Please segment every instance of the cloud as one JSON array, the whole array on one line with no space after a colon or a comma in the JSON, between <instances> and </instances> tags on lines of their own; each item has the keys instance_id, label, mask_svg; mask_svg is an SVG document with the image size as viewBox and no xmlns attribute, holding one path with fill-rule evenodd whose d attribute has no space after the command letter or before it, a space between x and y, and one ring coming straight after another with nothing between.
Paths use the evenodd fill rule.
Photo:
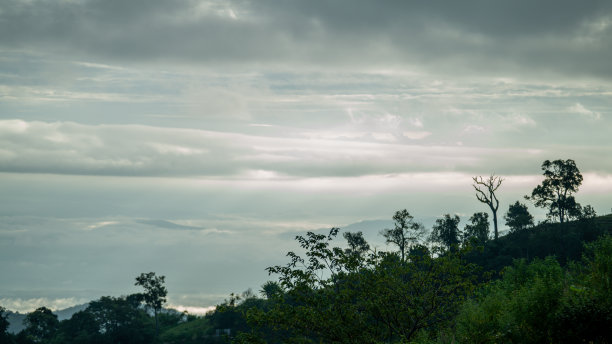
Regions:
<instances>
[{"instance_id":1,"label":"cloud","mask_svg":"<svg viewBox=\"0 0 612 344\"><path fill-rule=\"evenodd\" d=\"M188 312L189 314L200 315L204 315L215 310L216 306L203 307L187 306L171 304L168 304L167 307L168 308L174 309L180 312Z\"/></svg>"},{"instance_id":2,"label":"cloud","mask_svg":"<svg viewBox=\"0 0 612 344\"><path fill-rule=\"evenodd\" d=\"M580 103L575 103L574 105L570 106L567 110L572 113L578 114L590 119L594 120L598 120L601 119L601 113L590 110L585 107Z\"/></svg>"},{"instance_id":3,"label":"cloud","mask_svg":"<svg viewBox=\"0 0 612 344\"><path fill-rule=\"evenodd\" d=\"M373 132L371 134L374 139L380 141L392 142L397 141L396 137L393 134L389 133Z\"/></svg>"},{"instance_id":4,"label":"cloud","mask_svg":"<svg viewBox=\"0 0 612 344\"><path fill-rule=\"evenodd\" d=\"M431 135L432 133L428 131L404 131L402 134L403 136L408 138L412 140L420 140L425 138Z\"/></svg>"},{"instance_id":5,"label":"cloud","mask_svg":"<svg viewBox=\"0 0 612 344\"><path fill-rule=\"evenodd\" d=\"M470 125L466 125L463 129L463 132L469 134L474 134L486 132L488 130L484 127L479 125L475 125L471 124Z\"/></svg>"},{"instance_id":6,"label":"cloud","mask_svg":"<svg viewBox=\"0 0 612 344\"><path fill-rule=\"evenodd\" d=\"M571 1L542 2L515 1L510 4L501 4L497 2L463 1L459 4L452 1L423 2L411 1L375 3L363 0L336 1L332 4L324 0L275 2L267 0L254 2L234 1L208 1L166 2L162 1L110 2L101 0L56 2L9 0L3 4L3 10L0 14L0 46L8 50L30 50L99 60L101 65L110 64L105 61L132 61L158 63L170 61L195 65L262 65L294 68L300 66L343 68L403 68L416 65L452 74L478 72L498 75L517 72L527 76L531 73L567 76L578 75L608 78L612 76L607 67L612 51L609 19L612 7L608 1L594 1L579 5ZM575 60L585 61L576 65Z\"/></svg>"},{"instance_id":7,"label":"cloud","mask_svg":"<svg viewBox=\"0 0 612 344\"><path fill-rule=\"evenodd\" d=\"M80 299L72 297L66 298L54 298L40 297L38 298L30 298L26 299L20 298L0 298L0 304L7 309L15 312L26 313L31 312L40 307L46 307L54 311L64 309L78 304L82 304L90 301L86 299Z\"/></svg>"},{"instance_id":8,"label":"cloud","mask_svg":"<svg viewBox=\"0 0 612 344\"><path fill-rule=\"evenodd\" d=\"M0 171L6 172L158 177L202 177L223 180L259 180L266 179L279 180L297 178L339 176L347 177L377 174L448 171L475 171L490 165L500 165L526 157L534 160L534 166L539 165L538 159L551 158L547 155L558 150L553 146L545 150L527 146L523 148L485 148L467 144L457 146L453 144L419 145L402 142L391 132L372 132L372 141L344 135L301 138L286 135L282 127L268 135L251 135L228 131L217 131L132 125L88 125L71 122L48 122L13 120L0 120ZM421 140L430 136L430 131L406 131L401 135L410 141ZM510 168L514 171L527 171L528 161ZM484 127L474 125L465 127L468 132L481 132ZM579 147L561 149L577 152L573 156L586 153ZM598 163L601 169L606 164ZM592 154L600 154L591 149Z\"/></svg>"},{"instance_id":9,"label":"cloud","mask_svg":"<svg viewBox=\"0 0 612 344\"><path fill-rule=\"evenodd\" d=\"M185 225L181 225L170 221L164 220L146 219L142 219L144 220L139 220L136 222L156 227L167 229L190 230L198 230L202 229L202 228L194 226Z\"/></svg>"},{"instance_id":10,"label":"cloud","mask_svg":"<svg viewBox=\"0 0 612 344\"><path fill-rule=\"evenodd\" d=\"M408 121L411 125L417 128L423 128L424 125L422 119L420 118L409 118Z\"/></svg>"}]
</instances>

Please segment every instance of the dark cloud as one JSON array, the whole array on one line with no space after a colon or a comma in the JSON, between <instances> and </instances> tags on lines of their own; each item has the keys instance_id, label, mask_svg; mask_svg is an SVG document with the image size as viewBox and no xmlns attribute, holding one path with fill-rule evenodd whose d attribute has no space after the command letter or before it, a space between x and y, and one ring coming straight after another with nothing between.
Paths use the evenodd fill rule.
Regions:
<instances>
[{"instance_id":1,"label":"dark cloud","mask_svg":"<svg viewBox=\"0 0 612 344\"><path fill-rule=\"evenodd\" d=\"M23 2L14 0L6 2L0 15L0 44L6 49L23 49L86 57L102 61L160 62L169 61L203 65L224 64L283 66L296 69L301 66L356 68L389 66L404 67L419 64L436 71L498 74L543 72L557 75L610 76L608 62L612 57L611 19L612 5L607 1L576 2L572 1L406 1L259 1L253 2L185 1L94 1L72 2L39 1Z\"/></svg>"}]
</instances>

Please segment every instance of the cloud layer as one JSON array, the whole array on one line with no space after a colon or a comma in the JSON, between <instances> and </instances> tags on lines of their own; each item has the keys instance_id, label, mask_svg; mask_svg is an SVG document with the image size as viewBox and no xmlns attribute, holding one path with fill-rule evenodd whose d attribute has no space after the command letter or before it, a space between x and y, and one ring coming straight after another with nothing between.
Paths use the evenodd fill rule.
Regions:
<instances>
[{"instance_id":1,"label":"cloud layer","mask_svg":"<svg viewBox=\"0 0 612 344\"><path fill-rule=\"evenodd\" d=\"M415 145L411 141L424 138L430 135L403 133L405 142L393 142L397 139L389 133L390 140L373 134L369 143L357 134L352 140L342 135L325 138L312 137L314 133L302 133L303 137L264 136L225 132L132 125L85 125L69 122L28 122L21 120L0 120L0 172L76 174L80 175L216 177L222 179L234 179L275 180L337 176L343 177L403 173L456 171L477 174L499 169L512 174L531 174L548 157L560 154L588 159L588 168L592 170L612 170L611 163L596 156L610 152L611 147L599 149L593 156L580 147L518 148L503 148L471 147L460 145ZM468 126L463 130L471 135L481 135L484 127ZM520 159L521 164L511 168Z\"/></svg>"},{"instance_id":2,"label":"cloud layer","mask_svg":"<svg viewBox=\"0 0 612 344\"><path fill-rule=\"evenodd\" d=\"M463 1L459 3L448 1L397 1L375 2L358 0L342 1L282 1L191 1L177 2L155 1L25 1L11 0L4 3L0 18L0 44L6 48L53 52L101 60L154 63L167 61L197 65L229 65L312 66L331 68L382 68L391 66L409 68L416 66L462 74L478 71L492 74L531 73L567 76L612 77L608 63L612 55L612 7L608 1L591 1L584 3L569 1Z\"/></svg>"}]
</instances>

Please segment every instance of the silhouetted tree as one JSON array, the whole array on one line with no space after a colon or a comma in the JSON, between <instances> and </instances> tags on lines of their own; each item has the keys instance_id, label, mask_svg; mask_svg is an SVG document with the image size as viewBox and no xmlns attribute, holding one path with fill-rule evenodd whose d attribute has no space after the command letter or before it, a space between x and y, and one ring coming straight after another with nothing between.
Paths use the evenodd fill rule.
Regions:
<instances>
[{"instance_id":1,"label":"silhouetted tree","mask_svg":"<svg viewBox=\"0 0 612 344\"><path fill-rule=\"evenodd\" d=\"M119 297L103 296L99 300L91 301L88 307L85 311L91 314L95 320L98 328L98 332L104 334L104 340L111 343L151 343L154 338L151 317L140 308L141 302L141 294L133 294L126 297Z\"/></svg>"},{"instance_id":2,"label":"silhouetted tree","mask_svg":"<svg viewBox=\"0 0 612 344\"><path fill-rule=\"evenodd\" d=\"M468 242L474 239L477 243L481 244L485 243L489 237L489 223L488 214L483 212L479 212L473 214L469 219L471 223L466 225L464 229L464 241Z\"/></svg>"},{"instance_id":3,"label":"silhouetted tree","mask_svg":"<svg viewBox=\"0 0 612 344\"><path fill-rule=\"evenodd\" d=\"M347 253L351 253L360 254L360 255L368 251L370 247L366 240L365 240L361 231L355 233L347 232L343 233L343 236L347 241L348 246Z\"/></svg>"},{"instance_id":4,"label":"silhouetted tree","mask_svg":"<svg viewBox=\"0 0 612 344\"><path fill-rule=\"evenodd\" d=\"M514 202L516 203L510 205L508 211L503 218L506 220L506 225L510 228L511 232L523 230L533 225L533 216L529 212L526 205L523 204L518 201Z\"/></svg>"},{"instance_id":5,"label":"silhouetted tree","mask_svg":"<svg viewBox=\"0 0 612 344\"><path fill-rule=\"evenodd\" d=\"M581 219L592 219L596 217L597 215L595 210L591 205L587 205L583 207L582 208L579 204L579 213L578 218Z\"/></svg>"},{"instance_id":6,"label":"silhouetted tree","mask_svg":"<svg viewBox=\"0 0 612 344\"><path fill-rule=\"evenodd\" d=\"M289 251L290 262L284 266L276 266L266 269L271 273L279 275L279 282L285 291L282 297L275 299L267 309L252 309L246 314L251 325L270 328L285 336L283 343L384 343L409 342L421 332L432 334L438 329L442 328L451 320L462 301L474 288L472 271L473 266L462 260L462 255L454 252L435 259L418 245L412 246L420 251L404 261L395 253L369 251L361 257L361 269L354 271L348 266L344 250L329 245L339 231L335 228L327 235L308 232L305 237L300 236L296 238L306 253L305 258ZM252 343L261 341L247 340L242 342Z\"/></svg>"},{"instance_id":7,"label":"silhouetted tree","mask_svg":"<svg viewBox=\"0 0 612 344\"><path fill-rule=\"evenodd\" d=\"M60 322L60 329L58 333L54 338L52 343L81 344L100 344L109 342L108 337L106 337L107 333L100 333L100 327L95 317L91 312L84 310L73 314L70 319L67 319Z\"/></svg>"},{"instance_id":8,"label":"silhouetted tree","mask_svg":"<svg viewBox=\"0 0 612 344\"><path fill-rule=\"evenodd\" d=\"M24 321L25 328L24 331L30 339L36 343L46 343L52 338L58 329L59 325L59 322L56 315L49 309L45 307L41 307L30 313L28 313Z\"/></svg>"},{"instance_id":9,"label":"silhouetted tree","mask_svg":"<svg viewBox=\"0 0 612 344\"><path fill-rule=\"evenodd\" d=\"M436 223L433 227L430 239L433 242L438 243L444 246L447 250L451 250L455 247L460 243L461 232L458 226L460 219L457 215L451 217L450 214L445 214L442 219L437 219Z\"/></svg>"},{"instance_id":10,"label":"silhouetted tree","mask_svg":"<svg viewBox=\"0 0 612 344\"><path fill-rule=\"evenodd\" d=\"M577 192L582 182L583 178L574 161L570 159L564 160L558 160L551 161L545 160L542 165L543 174L545 178L540 185L536 186L532 192L531 196L524 197L533 201L536 207L548 208L548 218L558 218L560 223L563 223L571 218L580 216L580 206L575 200L573 193Z\"/></svg>"},{"instance_id":11,"label":"silhouetted tree","mask_svg":"<svg viewBox=\"0 0 612 344\"><path fill-rule=\"evenodd\" d=\"M10 343L11 338L8 332L9 323L8 319L8 315L5 308L1 306L0 307L0 343Z\"/></svg>"},{"instance_id":12,"label":"silhouetted tree","mask_svg":"<svg viewBox=\"0 0 612 344\"><path fill-rule=\"evenodd\" d=\"M281 294L282 294L282 289L280 285L275 281L266 281L262 286L262 290L261 288L260 292L266 299L270 299Z\"/></svg>"},{"instance_id":13,"label":"silhouetted tree","mask_svg":"<svg viewBox=\"0 0 612 344\"><path fill-rule=\"evenodd\" d=\"M387 244L394 244L398 247L402 262L405 261L406 256L411 246L417 244L419 240L424 234L425 230L422 224L413 221L413 217L406 209L395 212L393 219L395 221L393 229L384 229L379 233L384 236Z\"/></svg>"},{"instance_id":14,"label":"silhouetted tree","mask_svg":"<svg viewBox=\"0 0 612 344\"><path fill-rule=\"evenodd\" d=\"M494 230L494 235L495 239L498 239L498 230L497 211L499 207L499 201L495 193L502 183L504 179L498 176L492 175L485 179L481 176L474 177L472 178L474 182L473 186L476 192L476 198L482 203L487 204L492 212L493 216Z\"/></svg>"},{"instance_id":15,"label":"silhouetted tree","mask_svg":"<svg viewBox=\"0 0 612 344\"><path fill-rule=\"evenodd\" d=\"M148 273L141 273L141 275L137 277L135 285L143 287L146 293L142 294L146 305L151 308L154 312L156 328L156 337L159 331L158 314L162 308L162 306L166 301L167 290L164 284L165 280L165 276L157 276L153 271Z\"/></svg>"}]
</instances>

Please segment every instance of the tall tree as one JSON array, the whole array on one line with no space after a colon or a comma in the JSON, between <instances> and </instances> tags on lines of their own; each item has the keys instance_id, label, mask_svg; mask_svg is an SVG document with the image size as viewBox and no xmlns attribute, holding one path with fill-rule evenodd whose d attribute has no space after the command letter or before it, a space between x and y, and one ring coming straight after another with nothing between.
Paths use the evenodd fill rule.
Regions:
<instances>
[{"instance_id":1,"label":"tall tree","mask_svg":"<svg viewBox=\"0 0 612 344\"><path fill-rule=\"evenodd\" d=\"M450 214L445 214L443 218L437 219L432 231L430 238L431 241L442 244L448 250L453 250L460 242L461 233L458 225L461 219L456 215L451 217Z\"/></svg>"},{"instance_id":2,"label":"tall tree","mask_svg":"<svg viewBox=\"0 0 612 344\"><path fill-rule=\"evenodd\" d=\"M467 224L464 229L464 241L468 241L475 240L477 243L482 244L486 242L489 238L489 223L488 214L483 212L479 212L473 214L470 218L470 224Z\"/></svg>"},{"instance_id":3,"label":"tall tree","mask_svg":"<svg viewBox=\"0 0 612 344\"><path fill-rule=\"evenodd\" d=\"M166 301L167 290L164 284L165 280L165 276L157 276L153 271L148 273L141 273L141 275L137 277L135 285L143 287L145 290L143 297L146 305L154 311L156 330L156 337L159 333L158 314L162 310L162 306Z\"/></svg>"},{"instance_id":4,"label":"tall tree","mask_svg":"<svg viewBox=\"0 0 612 344\"><path fill-rule=\"evenodd\" d=\"M514 204L510 205L508 211L504 217L506 221L506 225L510 228L512 232L523 230L533 225L533 216L529 212L526 205L522 204L517 201Z\"/></svg>"},{"instance_id":5,"label":"tall tree","mask_svg":"<svg viewBox=\"0 0 612 344\"><path fill-rule=\"evenodd\" d=\"M545 160L541 166L545 178L540 185L536 186L532 192L531 196L524 196L528 199L532 200L536 207L548 208L548 218L558 218L561 224L573 217L579 217L581 212L581 208L574 198L573 194L578 191L579 187L583 181L583 177L576 165L574 160L570 159L564 160L559 159L553 161Z\"/></svg>"},{"instance_id":6,"label":"tall tree","mask_svg":"<svg viewBox=\"0 0 612 344\"><path fill-rule=\"evenodd\" d=\"M405 261L406 255L411 246L417 244L419 239L424 235L425 230L422 224L414 221L414 219L406 209L397 211L392 218L395 221L393 229L385 229L380 232L385 238L387 244L397 244L402 261Z\"/></svg>"},{"instance_id":7,"label":"tall tree","mask_svg":"<svg viewBox=\"0 0 612 344\"><path fill-rule=\"evenodd\" d=\"M495 193L502 183L504 179L493 174L487 178L484 178L481 176L474 177L472 178L474 182L473 186L476 192L476 198L482 203L487 204L492 212L493 216L494 230L494 235L495 239L498 239L498 230L497 211L499 207L499 201Z\"/></svg>"}]
</instances>

